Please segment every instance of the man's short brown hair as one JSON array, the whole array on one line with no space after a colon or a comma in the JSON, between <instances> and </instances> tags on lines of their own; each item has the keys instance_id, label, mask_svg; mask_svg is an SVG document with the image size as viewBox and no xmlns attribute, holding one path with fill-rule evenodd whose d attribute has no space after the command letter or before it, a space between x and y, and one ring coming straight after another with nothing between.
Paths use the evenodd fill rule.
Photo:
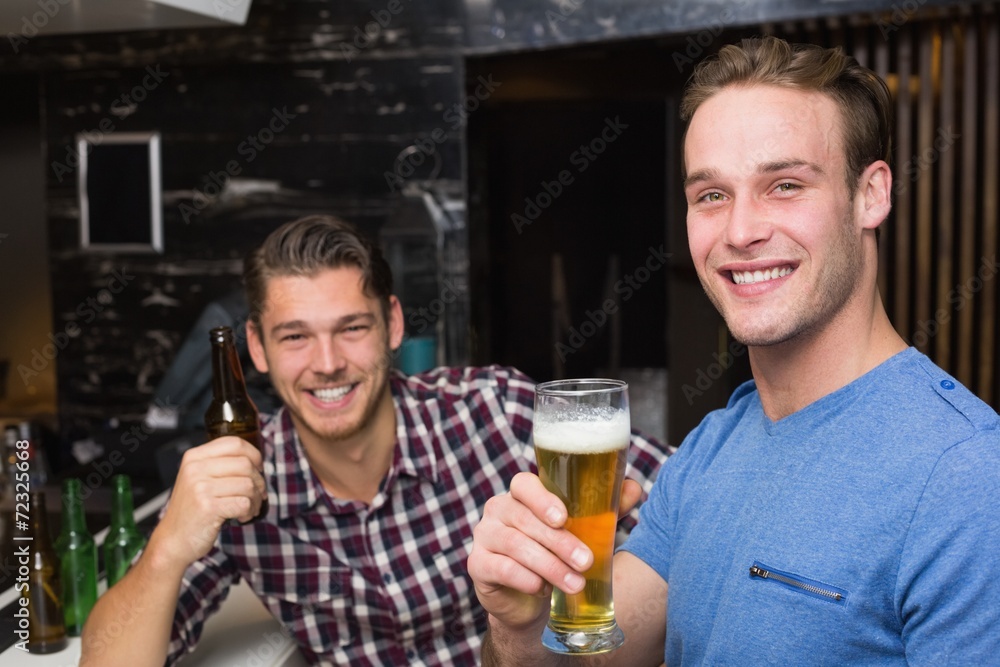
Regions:
<instances>
[{"instance_id":1,"label":"man's short brown hair","mask_svg":"<svg viewBox=\"0 0 1000 667\"><path fill-rule=\"evenodd\" d=\"M847 168L846 176L849 191L853 193L857 187L859 177L869 165L880 159L889 162L891 150L891 97L885 82L874 72L860 65L855 58L847 55L839 48L829 49L807 44L792 44L775 37L743 39L739 45L725 45L718 54L698 64L689 81L681 102L680 114L683 120L690 121L698 107L715 94L730 86L770 85L819 92L830 96L839 107Z\"/></svg>"},{"instance_id":2,"label":"man's short brown hair","mask_svg":"<svg viewBox=\"0 0 1000 667\"><path fill-rule=\"evenodd\" d=\"M315 215L301 218L284 224L269 235L262 245L247 256L244 263L243 280L250 311L250 319L259 329L268 282L271 278L282 276L314 276L323 270L351 266L360 268L364 293L381 301L384 317L388 317L389 301L393 288L392 273L379 247L349 223L330 215Z\"/></svg>"}]
</instances>

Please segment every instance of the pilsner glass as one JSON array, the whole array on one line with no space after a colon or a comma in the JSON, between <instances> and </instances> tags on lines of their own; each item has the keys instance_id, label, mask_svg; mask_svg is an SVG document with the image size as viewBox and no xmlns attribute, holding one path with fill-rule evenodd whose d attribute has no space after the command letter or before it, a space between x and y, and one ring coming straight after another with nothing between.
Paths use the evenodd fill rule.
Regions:
<instances>
[{"instance_id":1,"label":"pilsner glass","mask_svg":"<svg viewBox=\"0 0 1000 667\"><path fill-rule=\"evenodd\" d=\"M536 386L533 431L533 438L539 476L546 488L560 498L568 509L567 529L587 544L594 554L594 564L583 574L587 582L580 593L570 595L554 587L549 620L541 641L547 648L557 653L592 654L614 650L623 644L625 636L615 621L612 591L612 562L617 519L630 435L630 423L627 384L623 381L600 379L576 379L547 382Z\"/></svg>"}]
</instances>

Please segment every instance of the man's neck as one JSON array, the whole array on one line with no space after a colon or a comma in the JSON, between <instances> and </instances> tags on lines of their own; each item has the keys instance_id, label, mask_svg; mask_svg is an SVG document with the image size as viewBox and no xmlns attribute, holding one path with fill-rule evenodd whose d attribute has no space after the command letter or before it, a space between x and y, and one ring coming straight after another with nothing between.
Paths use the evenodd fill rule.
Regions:
<instances>
[{"instance_id":1,"label":"man's neck","mask_svg":"<svg viewBox=\"0 0 1000 667\"><path fill-rule=\"evenodd\" d=\"M772 420L776 421L797 411L849 384L907 347L906 343L896 332L889 321L877 291L873 300L849 307L822 330L802 335L779 345L750 348L750 362L765 414Z\"/></svg>"},{"instance_id":2,"label":"man's neck","mask_svg":"<svg viewBox=\"0 0 1000 667\"><path fill-rule=\"evenodd\" d=\"M357 433L345 439L332 441L318 438L316 434L299 430L299 436L311 468L328 493L340 500L354 500L369 503L373 500L392 463L396 440L396 421L395 410L390 389L388 385L368 425Z\"/></svg>"}]
</instances>

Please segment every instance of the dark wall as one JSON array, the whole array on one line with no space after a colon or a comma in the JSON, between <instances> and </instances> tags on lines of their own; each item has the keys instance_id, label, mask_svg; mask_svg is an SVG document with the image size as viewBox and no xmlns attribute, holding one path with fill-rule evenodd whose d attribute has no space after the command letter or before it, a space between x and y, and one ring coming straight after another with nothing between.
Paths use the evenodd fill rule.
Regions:
<instances>
[{"instance_id":1,"label":"dark wall","mask_svg":"<svg viewBox=\"0 0 1000 667\"><path fill-rule=\"evenodd\" d=\"M421 138L441 159L437 182L451 188L462 181L461 127L444 115L460 100L464 85L460 46L464 41L464 12L459 0L396 4L397 14L368 2L272 2L256 0L246 27L220 29L34 38L1 58L3 68L33 70L40 79L54 319L53 332L65 343L58 352L59 415L64 429L91 430L110 418L137 419L145 412L153 391L204 305L238 287L242 256L278 224L303 214L328 212L350 219L375 236L393 208L405 181L427 175L396 160L402 151ZM157 131L161 134L164 253L80 250L76 134L83 133L95 144L110 133Z\"/></svg>"},{"instance_id":2,"label":"dark wall","mask_svg":"<svg viewBox=\"0 0 1000 667\"><path fill-rule=\"evenodd\" d=\"M577 45L584 43L684 34L693 37L691 53L686 56L696 61L710 50L710 43L724 30L787 21L854 15L879 18L889 27L905 22L919 11L941 6L964 4L953 0L839 0L835 2L816 2L812 0L662 0L655 2L644 0L561 0L543 3L532 0L494 0L487 3L468 3L469 22L468 37L470 50L480 53Z\"/></svg>"},{"instance_id":3,"label":"dark wall","mask_svg":"<svg viewBox=\"0 0 1000 667\"><path fill-rule=\"evenodd\" d=\"M466 56L653 37L689 35L692 62L702 57L697 38L712 42L721 30L782 20L882 11L884 22L906 21L914 10L955 3L942 0L813 3L806 0L724 1L564 0L558 3L512 0L477 3L454 0L379 2L368 0L255 0L246 27L62 36L0 41L0 71L31 72L38 76L47 179L44 204L48 212L54 336L64 342L56 360L60 419L89 426L110 417L139 417L185 335L205 304L237 287L242 254L279 223L303 213L334 212L354 221L375 235L391 214L404 182L429 177L428 163L440 166L431 176L439 187L461 194L467 188L465 118L456 113L482 83L466 74ZM162 134L164 254L89 252L80 251L73 147L74 134L156 130ZM434 153L422 166L401 159L400 154L421 157ZM487 293L479 283L468 296L473 302Z\"/></svg>"}]
</instances>

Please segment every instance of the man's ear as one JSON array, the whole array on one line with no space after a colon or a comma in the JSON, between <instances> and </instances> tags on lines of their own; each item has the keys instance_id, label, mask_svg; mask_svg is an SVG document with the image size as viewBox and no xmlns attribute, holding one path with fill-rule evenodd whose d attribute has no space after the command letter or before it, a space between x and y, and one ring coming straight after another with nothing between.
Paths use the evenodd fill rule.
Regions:
<instances>
[{"instance_id":1,"label":"man's ear","mask_svg":"<svg viewBox=\"0 0 1000 667\"><path fill-rule=\"evenodd\" d=\"M390 350L397 350L402 343L405 327L403 315L400 302L395 295L391 295L389 299L388 320L387 325Z\"/></svg>"},{"instance_id":2,"label":"man's ear","mask_svg":"<svg viewBox=\"0 0 1000 667\"><path fill-rule=\"evenodd\" d=\"M865 229L874 229L880 226L888 216L891 209L892 179L892 173L886 161L879 160L869 165L860 177L856 200L858 218Z\"/></svg>"},{"instance_id":3,"label":"man's ear","mask_svg":"<svg viewBox=\"0 0 1000 667\"><path fill-rule=\"evenodd\" d=\"M247 340L248 349L252 360L256 369L261 373L268 373L268 367L267 360L259 327L252 320L248 320L246 324Z\"/></svg>"}]
</instances>

